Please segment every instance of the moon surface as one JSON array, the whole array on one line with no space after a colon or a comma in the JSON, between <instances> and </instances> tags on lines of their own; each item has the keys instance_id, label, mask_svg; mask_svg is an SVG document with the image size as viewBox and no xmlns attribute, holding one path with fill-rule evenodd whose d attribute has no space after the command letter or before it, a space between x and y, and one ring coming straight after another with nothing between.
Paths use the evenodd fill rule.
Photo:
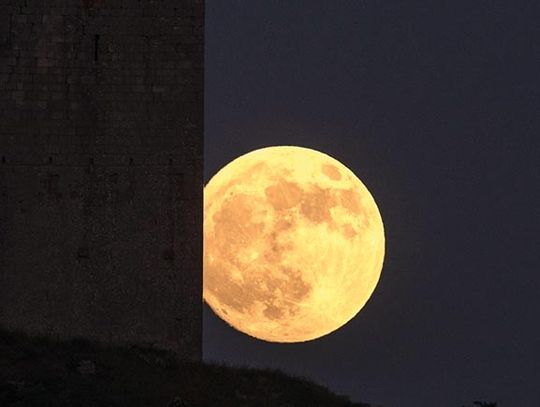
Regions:
<instances>
[{"instance_id":1,"label":"moon surface","mask_svg":"<svg viewBox=\"0 0 540 407\"><path fill-rule=\"evenodd\" d=\"M328 155L308 148L289 146L278 146L256 150L239 157L223 167L204 188L204 299L218 316L238 330L256 338L273 342L302 342L318 338L336 330L352 319L366 303L373 292L381 274L385 247L383 223L375 201L366 187L347 167Z\"/></svg>"}]
</instances>

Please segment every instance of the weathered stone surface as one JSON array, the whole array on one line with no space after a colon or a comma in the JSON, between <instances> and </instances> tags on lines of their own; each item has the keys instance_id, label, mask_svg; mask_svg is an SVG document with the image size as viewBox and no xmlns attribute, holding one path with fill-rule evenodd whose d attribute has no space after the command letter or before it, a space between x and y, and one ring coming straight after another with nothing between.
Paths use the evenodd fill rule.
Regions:
<instances>
[{"instance_id":1,"label":"weathered stone surface","mask_svg":"<svg viewBox=\"0 0 540 407\"><path fill-rule=\"evenodd\" d=\"M83 336L110 342L135 342L173 349L186 358L201 358L202 205L204 4L202 0L35 0L0 0L0 323L8 328L62 337Z\"/></svg>"}]
</instances>

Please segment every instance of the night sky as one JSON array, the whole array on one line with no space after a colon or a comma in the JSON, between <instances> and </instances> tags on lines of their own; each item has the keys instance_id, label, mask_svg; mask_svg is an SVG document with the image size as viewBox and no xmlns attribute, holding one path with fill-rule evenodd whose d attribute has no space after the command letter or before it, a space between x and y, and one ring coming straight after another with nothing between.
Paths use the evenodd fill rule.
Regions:
<instances>
[{"instance_id":1,"label":"night sky","mask_svg":"<svg viewBox=\"0 0 540 407\"><path fill-rule=\"evenodd\" d=\"M538 406L540 402L540 242L540 3L536 1L461 0L445 1L393 0L207 1L206 23L205 142L205 181L235 157L257 148L284 144L311 147L335 157L359 176L376 199L385 224L387 244L383 272L376 291L364 309L345 327L319 340L301 344L273 344L255 340L230 328L205 307L204 322L204 359L238 365L274 367L315 380L356 400L392 407L458 407L479 399L498 401L501 406Z\"/></svg>"}]
</instances>

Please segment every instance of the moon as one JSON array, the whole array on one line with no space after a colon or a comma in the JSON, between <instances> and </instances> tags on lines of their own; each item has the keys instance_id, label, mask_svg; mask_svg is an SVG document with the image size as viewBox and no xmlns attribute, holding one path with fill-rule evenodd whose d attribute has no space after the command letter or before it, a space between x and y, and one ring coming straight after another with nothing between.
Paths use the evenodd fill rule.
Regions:
<instances>
[{"instance_id":1,"label":"moon","mask_svg":"<svg viewBox=\"0 0 540 407\"><path fill-rule=\"evenodd\" d=\"M319 151L296 146L276 146L256 150L236 158L213 176L204 189L204 229L203 298L218 316L239 331L265 341L286 343L312 340L333 332L351 320L364 306L374 291L381 273L385 248L384 228L381 216L372 195L352 171L335 159Z\"/></svg>"}]
</instances>

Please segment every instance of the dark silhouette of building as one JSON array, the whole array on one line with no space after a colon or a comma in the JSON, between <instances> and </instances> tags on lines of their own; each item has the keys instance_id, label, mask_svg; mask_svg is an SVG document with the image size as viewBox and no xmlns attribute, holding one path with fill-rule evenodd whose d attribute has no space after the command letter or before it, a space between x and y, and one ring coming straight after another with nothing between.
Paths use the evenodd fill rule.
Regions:
<instances>
[{"instance_id":1,"label":"dark silhouette of building","mask_svg":"<svg viewBox=\"0 0 540 407\"><path fill-rule=\"evenodd\" d=\"M0 324L7 328L60 337L81 336L112 343L131 342L175 349L183 358L201 358L203 94L204 1L198 0L0 0Z\"/></svg>"}]
</instances>

